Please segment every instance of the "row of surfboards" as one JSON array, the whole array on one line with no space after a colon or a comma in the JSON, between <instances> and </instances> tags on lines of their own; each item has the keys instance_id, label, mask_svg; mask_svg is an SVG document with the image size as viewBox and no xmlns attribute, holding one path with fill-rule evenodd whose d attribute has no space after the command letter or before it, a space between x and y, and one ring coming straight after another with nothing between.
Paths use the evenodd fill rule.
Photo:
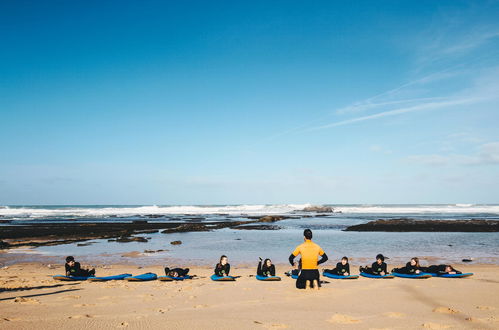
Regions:
<instances>
[{"instance_id":1,"label":"row of surfboards","mask_svg":"<svg viewBox=\"0 0 499 330\"><path fill-rule=\"evenodd\" d=\"M56 275L52 277L56 280L65 281L82 281L101 282L115 280L138 281L149 281L153 280L168 281L180 281L193 278L190 276L181 277L159 276L153 273L147 273L134 276L131 274L121 274L112 276L100 277L76 277L61 275ZM393 273L385 275L374 275L361 272L360 276L379 279L388 279L396 277L418 279L423 279L432 277L451 278L462 278L472 276L474 273L452 274L448 274L440 275L432 273L423 273L411 275L407 274ZM354 275L344 276L332 274L325 272L324 271L323 276L334 279L355 279L359 278L359 275ZM234 281L238 278L234 276L221 276L213 275L209 278L214 281ZM282 277L276 276L268 276L270 277L256 275L255 278L262 281L280 281ZM297 279L299 275L292 275L292 279Z\"/></svg>"}]
</instances>

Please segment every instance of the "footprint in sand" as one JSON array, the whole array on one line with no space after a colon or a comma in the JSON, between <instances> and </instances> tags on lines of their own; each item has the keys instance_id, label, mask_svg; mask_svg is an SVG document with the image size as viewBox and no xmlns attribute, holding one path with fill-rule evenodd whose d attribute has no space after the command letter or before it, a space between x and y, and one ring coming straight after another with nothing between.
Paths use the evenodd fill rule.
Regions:
<instances>
[{"instance_id":1,"label":"footprint in sand","mask_svg":"<svg viewBox=\"0 0 499 330\"><path fill-rule=\"evenodd\" d=\"M199 308L204 308L208 307L208 305L202 304L197 304L199 305L196 305L193 307L198 309Z\"/></svg>"},{"instance_id":2,"label":"footprint in sand","mask_svg":"<svg viewBox=\"0 0 499 330\"><path fill-rule=\"evenodd\" d=\"M170 310L168 308L164 308L162 309L157 309L156 311L161 314L164 314L168 311Z\"/></svg>"},{"instance_id":3,"label":"footprint in sand","mask_svg":"<svg viewBox=\"0 0 499 330\"><path fill-rule=\"evenodd\" d=\"M348 315L340 314L335 314L327 321L331 323L344 324L351 324L360 323L361 321L354 318Z\"/></svg>"},{"instance_id":4,"label":"footprint in sand","mask_svg":"<svg viewBox=\"0 0 499 330\"><path fill-rule=\"evenodd\" d=\"M79 299L82 297L77 295L76 295L73 295L69 296L65 296L59 298L61 299Z\"/></svg>"},{"instance_id":5,"label":"footprint in sand","mask_svg":"<svg viewBox=\"0 0 499 330\"><path fill-rule=\"evenodd\" d=\"M432 329L445 329L450 328L450 325L441 324L429 322L422 324L423 328Z\"/></svg>"},{"instance_id":6,"label":"footprint in sand","mask_svg":"<svg viewBox=\"0 0 499 330\"><path fill-rule=\"evenodd\" d=\"M127 322L122 322L116 327L119 328L125 328L129 326L129 323Z\"/></svg>"},{"instance_id":7,"label":"footprint in sand","mask_svg":"<svg viewBox=\"0 0 499 330\"><path fill-rule=\"evenodd\" d=\"M441 306L434 309L433 312L437 313L448 314L456 314L460 312L449 307L445 307Z\"/></svg>"},{"instance_id":8,"label":"footprint in sand","mask_svg":"<svg viewBox=\"0 0 499 330\"><path fill-rule=\"evenodd\" d=\"M493 310L496 308L489 306L476 306L476 309L483 310Z\"/></svg>"},{"instance_id":9,"label":"footprint in sand","mask_svg":"<svg viewBox=\"0 0 499 330\"><path fill-rule=\"evenodd\" d=\"M89 318L93 318L93 316L89 314L82 314L84 315L79 315L69 316L68 319L78 319Z\"/></svg>"},{"instance_id":10,"label":"footprint in sand","mask_svg":"<svg viewBox=\"0 0 499 330\"><path fill-rule=\"evenodd\" d=\"M87 307L94 306L97 304L77 304L73 305L73 307Z\"/></svg>"},{"instance_id":11,"label":"footprint in sand","mask_svg":"<svg viewBox=\"0 0 499 330\"><path fill-rule=\"evenodd\" d=\"M406 314L398 312L386 312L388 313L384 313L383 315L390 318L403 318L407 315Z\"/></svg>"},{"instance_id":12,"label":"footprint in sand","mask_svg":"<svg viewBox=\"0 0 499 330\"><path fill-rule=\"evenodd\" d=\"M18 297L16 297L13 301L14 303L27 304L40 304L40 302L38 300L30 298Z\"/></svg>"},{"instance_id":13,"label":"footprint in sand","mask_svg":"<svg viewBox=\"0 0 499 330\"><path fill-rule=\"evenodd\" d=\"M5 322L17 321L20 319L18 318L2 317L0 317L0 322L6 321Z\"/></svg>"}]
</instances>

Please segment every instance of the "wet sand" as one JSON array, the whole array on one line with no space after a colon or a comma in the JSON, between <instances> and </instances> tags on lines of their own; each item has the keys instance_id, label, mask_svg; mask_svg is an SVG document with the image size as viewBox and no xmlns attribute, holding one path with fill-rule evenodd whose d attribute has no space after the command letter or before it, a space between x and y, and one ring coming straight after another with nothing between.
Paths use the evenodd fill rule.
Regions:
<instances>
[{"instance_id":1,"label":"wet sand","mask_svg":"<svg viewBox=\"0 0 499 330\"><path fill-rule=\"evenodd\" d=\"M116 281L100 283L84 282L56 282L50 276L64 272L63 265L48 267L45 263L14 264L0 269L0 329L53 329L58 328L84 329L93 328L160 329L169 328L192 329L301 329L305 328L326 329L420 329L495 329L499 328L499 265L459 265L459 269L466 272L474 272L475 276L464 279L433 278L421 280L395 278L388 280L380 280L361 278L357 280L335 280L323 278L326 282L319 291L294 289L294 280L283 276L282 282L261 282L250 276L256 272L254 268L243 268L233 267L231 274L243 276L235 282L214 282L209 279L213 269L199 266L190 271L200 278L181 282L134 282ZM146 267L115 265L97 266L97 275L103 276L129 272L135 274L154 272L162 276L162 266ZM278 275L289 269L287 265L277 265Z\"/></svg>"}]
</instances>

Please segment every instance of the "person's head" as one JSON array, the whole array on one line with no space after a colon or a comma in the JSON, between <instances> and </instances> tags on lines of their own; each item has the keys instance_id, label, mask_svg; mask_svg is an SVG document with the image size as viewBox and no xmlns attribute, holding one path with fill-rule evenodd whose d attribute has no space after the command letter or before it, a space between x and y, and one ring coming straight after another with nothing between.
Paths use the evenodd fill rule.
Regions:
<instances>
[{"instance_id":1,"label":"person's head","mask_svg":"<svg viewBox=\"0 0 499 330\"><path fill-rule=\"evenodd\" d=\"M174 271L170 271L169 274L169 276L174 277L179 277L179 276L178 272Z\"/></svg>"},{"instance_id":2,"label":"person's head","mask_svg":"<svg viewBox=\"0 0 499 330\"><path fill-rule=\"evenodd\" d=\"M376 262L379 264L383 263L385 259L385 258L382 254L378 254L376 257Z\"/></svg>"},{"instance_id":3,"label":"person's head","mask_svg":"<svg viewBox=\"0 0 499 330\"><path fill-rule=\"evenodd\" d=\"M410 262L411 266L416 267L420 267L419 260L419 258L415 257L413 258L411 258Z\"/></svg>"},{"instance_id":4,"label":"person's head","mask_svg":"<svg viewBox=\"0 0 499 330\"><path fill-rule=\"evenodd\" d=\"M264 264L267 268L271 267L272 263L270 259L269 260L268 258L264 260Z\"/></svg>"},{"instance_id":5,"label":"person's head","mask_svg":"<svg viewBox=\"0 0 499 330\"><path fill-rule=\"evenodd\" d=\"M228 262L228 257L226 255L222 255L220 258L220 264L223 265L227 264Z\"/></svg>"},{"instance_id":6,"label":"person's head","mask_svg":"<svg viewBox=\"0 0 499 330\"><path fill-rule=\"evenodd\" d=\"M446 265L445 270L445 272L450 272L454 271L453 267L449 265Z\"/></svg>"},{"instance_id":7,"label":"person's head","mask_svg":"<svg viewBox=\"0 0 499 330\"><path fill-rule=\"evenodd\" d=\"M342 265L346 265L348 263L348 259L345 255L341 260Z\"/></svg>"},{"instance_id":8,"label":"person's head","mask_svg":"<svg viewBox=\"0 0 499 330\"><path fill-rule=\"evenodd\" d=\"M75 262L75 260L73 256L70 256L66 257L66 263L70 266L74 266Z\"/></svg>"},{"instance_id":9,"label":"person's head","mask_svg":"<svg viewBox=\"0 0 499 330\"><path fill-rule=\"evenodd\" d=\"M305 229L303 235L304 235L304 239L307 240L311 240L313 236L312 231L309 229Z\"/></svg>"}]
</instances>

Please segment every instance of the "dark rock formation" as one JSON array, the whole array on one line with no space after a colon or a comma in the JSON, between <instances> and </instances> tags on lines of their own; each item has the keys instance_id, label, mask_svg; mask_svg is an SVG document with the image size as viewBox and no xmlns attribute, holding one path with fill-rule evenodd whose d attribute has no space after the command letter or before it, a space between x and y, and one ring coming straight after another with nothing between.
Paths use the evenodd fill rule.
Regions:
<instances>
[{"instance_id":1,"label":"dark rock formation","mask_svg":"<svg viewBox=\"0 0 499 330\"><path fill-rule=\"evenodd\" d=\"M182 244L182 241L178 240L177 241L173 241L169 243L172 245L178 245Z\"/></svg>"},{"instance_id":2,"label":"dark rock formation","mask_svg":"<svg viewBox=\"0 0 499 330\"><path fill-rule=\"evenodd\" d=\"M385 220L382 219L362 224L351 226L346 228L345 231L373 231L396 232L499 232L499 221L491 220L478 220L474 219L470 220L425 220L403 219L395 219Z\"/></svg>"}]
</instances>

